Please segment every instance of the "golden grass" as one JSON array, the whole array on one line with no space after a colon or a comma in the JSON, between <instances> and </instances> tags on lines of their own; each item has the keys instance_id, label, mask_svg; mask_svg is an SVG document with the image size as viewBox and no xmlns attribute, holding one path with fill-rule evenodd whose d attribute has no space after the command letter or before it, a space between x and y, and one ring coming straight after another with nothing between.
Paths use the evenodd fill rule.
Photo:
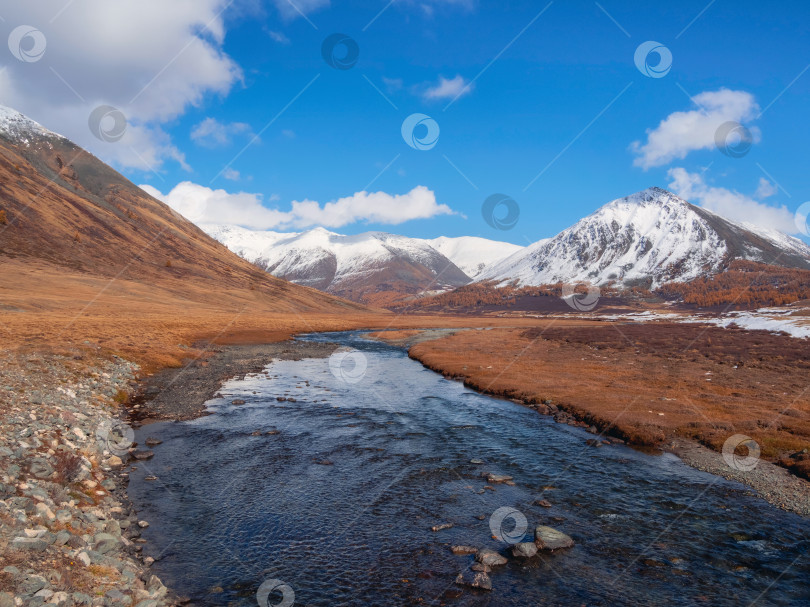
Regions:
<instances>
[{"instance_id":1,"label":"golden grass","mask_svg":"<svg viewBox=\"0 0 810 607\"><path fill-rule=\"evenodd\" d=\"M505 329L460 332L452 336L415 345L409 354L431 368L463 380L471 387L492 394L539 404L548 400L586 421L637 444L657 445L675 436L695 439L718 450L729 436L739 432L753 437L760 445L764 456L771 459L810 446L810 393L807 389L810 344L787 337L690 325L656 324L629 326L602 323L602 327L560 328L550 320L533 330Z\"/></svg>"}]
</instances>

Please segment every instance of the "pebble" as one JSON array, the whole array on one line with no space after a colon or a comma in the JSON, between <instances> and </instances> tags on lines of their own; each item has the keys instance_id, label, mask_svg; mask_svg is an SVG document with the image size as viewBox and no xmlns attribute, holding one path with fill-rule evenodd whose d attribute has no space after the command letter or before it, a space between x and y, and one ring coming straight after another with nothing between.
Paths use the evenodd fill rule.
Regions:
<instances>
[{"instance_id":1,"label":"pebble","mask_svg":"<svg viewBox=\"0 0 810 607\"><path fill-rule=\"evenodd\" d=\"M491 579L486 572L472 571L464 571L466 572L459 573L455 582L459 585L463 585L484 590L492 590L492 584Z\"/></svg>"},{"instance_id":2,"label":"pebble","mask_svg":"<svg viewBox=\"0 0 810 607\"><path fill-rule=\"evenodd\" d=\"M529 558L535 556L538 551L537 545L533 542L521 542L512 546L512 555L517 558Z\"/></svg>"},{"instance_id":3,"label":"pebble","mask_svg":"<svg viewBox=\"0 0 810 607\"><path fill-rule=\"evenodd\" d=\"M564 548L569 548L574 546L574 540L569 536L551 527L545 526L538 526L535 531L535 543L539 549L551 551Z\"/></svg>"},{"instance_id":4,"label":"pebble","mask_svg":"<svg viewBox=\"0 0 810 607\"><path fill-rule=\"evenodd\" d=\"M497 566L506 564L509 561L503 556L494 550L488 549L483 549L476 552L475 560L489 566Z\"/></svg>"}]
</instances>

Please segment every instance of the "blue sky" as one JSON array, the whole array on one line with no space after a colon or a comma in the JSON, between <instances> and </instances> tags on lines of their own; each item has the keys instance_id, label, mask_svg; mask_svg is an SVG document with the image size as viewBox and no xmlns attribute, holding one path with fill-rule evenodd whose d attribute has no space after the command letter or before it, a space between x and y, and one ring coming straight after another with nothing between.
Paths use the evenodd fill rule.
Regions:
<instances>
[{"instance_id":1,"label":"blue sky","mask_svg":"<svg viewBox=\"0 0 810 607\"><path fill-rule=\"evenodd\" d=\"M473 235L524 244L553 235L606 202L652 185L673 188L694 202L738 219L791 231L794 211L810 197L806 176L810 97L810 3L794 0L769 3L734 0L685 0L644 3L626 0L485 3L479 0L303 1L274 0L227 3L204 0L210 21L197 15L173 31L186 31L192 52L205 45L209 51L178 72L180 60L149 78L150 68L173 61L172 45L121 86L153 87L136 99L88 81L89 96L70 78L69 66L36 66L43 80L58 72L67 83L46 82L78 114L85 110L74 94L91 105L103 102L120 109L130 121L131 140L102 144L91 139L86 145L137 183L153 186L185 214L202 213L197 219L221 220L232 203L244 212L234 214L241 224L257 203L281 213L260 218L255 226L290 231L329 217L335 232L352 233L375 229L422 237ZM50 111L36 96L36 79L23 82L20 62L9 60L9 91L0 99L70 137L78 120L68 111ZM417 111L431 117L441 129L437 145L428 151L409 148L400 132L403 121ZM510 195L520 207L520 219L512 230L496 230L481 217L482 202L495 193ZM360 57L350 70L333 69L321 57L323 39L339 31L357 42ZM63 21L66 32L73 7L52 24L45 13L1 15L9 32L19 22L40 28L54 45L70 46L70 33L55 31ZM662 78L646 77L633 61L637 47L647 41L656 41L671 51L672 67ZM738 123L751 148L741 157L727 156L712 144L719 124ZM364 191L386 193L386 197L354 199L339 213L321 213L324 204ZM110 63L129 64L125 49L110 49ZM212 69L193 80L195 66L212 60ZM292 201L311 201L305 211L289 214ZM166 105L150 95L157 79ZM125 149L140 151L138 162L120 152ZM104 49L98 50L89 61L103 62ZM188 182L185 191L169 195L176 185ZM417 203L407 195L422 185ZM425 190L435 195L435 204L423 199ZM175 96L172 79L185 87Z\"/></svg>"}]
</instances>

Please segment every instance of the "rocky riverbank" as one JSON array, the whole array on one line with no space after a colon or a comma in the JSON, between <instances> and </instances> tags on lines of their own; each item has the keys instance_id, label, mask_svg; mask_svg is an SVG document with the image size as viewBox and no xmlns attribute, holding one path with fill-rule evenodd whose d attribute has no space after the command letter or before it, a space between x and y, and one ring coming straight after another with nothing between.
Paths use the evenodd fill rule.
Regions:
<instances>
[{"instance_id":1,"label":"rocky riverbank","mask_svg":"<svg viewBox=\"0 0 810 607\"><path fill-rule=\"evenodd\" d=\"M0 551L3 564L0 574L0 607L73 606L156 607L178 603L140 557L141 548L140 529L149 523L138 519L126 495L129 428L119 421L123 404L134 390L138 366L115 356L107 361L88 349L55 353L8 351L0 354Z\"/></svg>"},{"instance_id":2,"label":"rocky riverbank","mask_svg":"<svg viewBox=\"0 0 810 607\"><path fill-rule=\"evenodd\" d=\"M132 427L157 419L190 419L204 414L204 403L213 396L225 380L258 371L273 360L328 356L336 347L330 343L282 342L258 345L210 346L203 348L204 356L188 361L182 368L166 369L138 383L138 365L118 357L102 357L90 347L60 352L21 350L0 352L0 552L3 566L0 572L0 607L37 607L41 605L112 607L159 607L186 603L182 597L175 597L149 569L153 560L140 558L144 542L139 531L150 523L139 518L126 493L129 467L151 454L133 443Z\"/></svg>"}]
</instances>

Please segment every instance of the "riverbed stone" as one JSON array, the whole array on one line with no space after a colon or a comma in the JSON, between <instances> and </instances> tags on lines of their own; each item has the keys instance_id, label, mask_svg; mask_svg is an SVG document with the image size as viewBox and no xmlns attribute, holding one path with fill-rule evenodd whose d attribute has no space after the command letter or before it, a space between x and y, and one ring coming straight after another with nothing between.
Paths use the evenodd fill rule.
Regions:
<instances>
[{"instance_id":1,"label":"riverbed stone","mask_svg":"<svg viewBox=\"0 0 810 607\"><path fill-rule=\"evenodd\" d=\"M521 542L512 546L512 555L517 558L530 558L536 555L539 550L534 542Z\"/></svg>"},{"instance_id":2,"label":"riverbed stone","mask_svg":"<svg viewBox=\"0 0 810 607\"><path fill-rule=\"evenodd\" d=\"M11 547L16 550L31 552L42 552L46 550L48 546L47 542L40 538L17 537L12 540Z\"/></svg>"},{"instance_id":3,"label":"riverbed stone","mask_svg":"<svg viewBox=\"0 0 810 607\"><path fill-rule=\"evenodd\" d=\"M100 533L94 536L93 547L95 551L101 554L106 554L114 550L119 547L119 540L114 535L107 533Z\"/></svg>"},{"instance_id":4,"label":"riverbed stone","mask_svg":"<svg viewBox=\"0 0 810 607\"><path fill-rule=\"evenodd\" d=\"M552 550L574 547L574 540L566 534L551 527L541 525L536 528L535 533L535 543L540 550Z\"/></svg>"},{"instance_id":5,"label":"riverbed stone","mask_svg":"<svg viewBox=\"0 0 810 607\"><path fill-rule=\"evenodd\" d=\"M24 577L19 586L19 594L24 597L31 597L40 590L49 586L47 581L42 575L28 575Z\"/></svg>"},{"instance_id":6,"label":"riverbed stone","mask_svg":"<svg viewBox=\"0 0 810 607\"><path fill-rule=\"evenodd\" d=\"M478 553L478 549L472 546L464 545L455 545L450 547L453 554L460 555L466 555Z\"/></svg>"},{"instance_id":7,"label":"riverbed stone","mask_svg":"<svg viewBox=\"0 0 810 607\"><path fill-rule=\"evenodd\" d=\"M486 572L470 571L464 571L466 572L459 573L455 582L456 584L484 590L492 590L492 584L491 579Z\"/></svg>"},{"instance_id":8,"label":"riverbed stone","mask_svg":"<svg viewBox=\"0 0 810 607\"><path fill-rule=\"evenodd\" d=\"M31 474L36 477L42 479L50 477L54 472L54 470L50 463L44 458L35 458L31 461L29 469Z\"/></svg>"},{"instance_id":9,"label":"riverbed stone","mask_svg":"<svg viewBox=\"0 0 810 607\"><path fill-rule=\"evenodd\" d=\"M481 549L476 553L475 560L489 566L505 565L508 561L504 556L493 550L489 549Z\"/></svg>"},{"instance_id":10,"label":"riverbed stone","mask_svg":"<svg viewBox=\"0 0 810 607\"><path fill-rule=\"evenodd\" d=\"M146 460L150 459L154 456L154 452L150 450L136 450L130 455L137 460Z\"/></svg>"}]
</instances>

